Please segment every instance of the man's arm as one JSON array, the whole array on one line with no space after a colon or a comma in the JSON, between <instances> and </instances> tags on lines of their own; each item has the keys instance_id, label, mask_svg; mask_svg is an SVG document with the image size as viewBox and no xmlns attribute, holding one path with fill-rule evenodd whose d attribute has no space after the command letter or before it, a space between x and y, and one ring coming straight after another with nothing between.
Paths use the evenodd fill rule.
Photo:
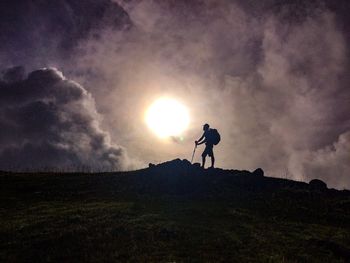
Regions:
<instances>
[{"instance_id":1,"label":"man's arm","mask_svg":"<svg viewBox=\"0 0 350 263\"><path fill-rule=\"evenodd\" d=\"M200 145L206 142L206 140L201 141L203 142L197 142L197 145Z\"/></svg>"},{"instance_id":2,"label":"man's arm","mask_svg":"<svg viewBox=\"0 0 350 263\"><path fill-rule=\"evenodd\" d=\"M203 132L203 134L200 138L200 140L199 138L196 142L195 140L196 145L199 145L205 143L205 140L202 139L204 139L205 132L204 134ZM203 140L202 143L201 140Z\"/></svg>"}]
</instances>

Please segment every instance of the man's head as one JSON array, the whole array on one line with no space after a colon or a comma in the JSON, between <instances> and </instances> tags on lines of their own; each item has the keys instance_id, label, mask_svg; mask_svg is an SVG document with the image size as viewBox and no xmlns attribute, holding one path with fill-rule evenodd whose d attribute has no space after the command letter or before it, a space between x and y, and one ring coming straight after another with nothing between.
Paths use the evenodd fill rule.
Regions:
<instances>
[{"instance_id":1,"label":"man's head","mask_svg":"<svg viewBox=\"0 0 350 263\"><path fill-rule=\"evenodd\" d=\"M203 127L203 131L207 131L209 128L209 124L204 124Z\"/></svg>"}]
</instances>

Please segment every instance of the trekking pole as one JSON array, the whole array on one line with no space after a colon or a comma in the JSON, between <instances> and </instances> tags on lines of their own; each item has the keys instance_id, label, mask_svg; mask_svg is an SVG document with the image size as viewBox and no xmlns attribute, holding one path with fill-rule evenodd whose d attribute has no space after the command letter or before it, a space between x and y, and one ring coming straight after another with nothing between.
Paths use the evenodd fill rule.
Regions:
<instances>
[{"instance_id":1,"label":"trekking pole","mask_svg":"<svg viewBox=\"0 0 350 263\"><path fill-rule=\"evenodd\" d=\"M192 156L191 163L192 164L195 152L196 148L197 148L197 144L195 144L195 145Z\"/></svg>"}]
</instances>

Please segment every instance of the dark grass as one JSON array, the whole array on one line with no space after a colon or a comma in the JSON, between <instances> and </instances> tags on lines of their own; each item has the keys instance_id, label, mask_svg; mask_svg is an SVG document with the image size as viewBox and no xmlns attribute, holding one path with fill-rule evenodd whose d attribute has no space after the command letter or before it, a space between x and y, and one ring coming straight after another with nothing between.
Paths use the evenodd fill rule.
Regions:
<instances>
[{"instance_id":1,"label":"dark grass","mask_svg":"<svg viewBox=\"0 0 350 263\"><path fill-rule=\"evenodd\" d=\"M350 262L350 195L348 191L338 191L334 190L320 191L310 190L308 184L272 178L257 178L247 174L218 171L194 173L173 173L169 170L161 173L154 168L126 173L102 174L15 174L3 173L0 177L0 262Z\"/></svg>"}]
</instances>

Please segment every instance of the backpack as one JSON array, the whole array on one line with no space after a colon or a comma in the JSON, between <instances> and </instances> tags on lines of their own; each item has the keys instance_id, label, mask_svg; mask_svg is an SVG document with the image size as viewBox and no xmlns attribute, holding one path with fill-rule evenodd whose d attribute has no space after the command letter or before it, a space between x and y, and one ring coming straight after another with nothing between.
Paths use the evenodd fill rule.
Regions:
<instances>
[{"instance_id":1,"label":"backpack","mask_svg":"<svg viewBox=\"0 0 350 263\"><path fill-rule=\"evenodd\" d=\"M214 145L216 145L220 142L221 138L220 134L219 133L216 129L210 129L208 135L208 141Z\"/></svg>"}]
</instances>

